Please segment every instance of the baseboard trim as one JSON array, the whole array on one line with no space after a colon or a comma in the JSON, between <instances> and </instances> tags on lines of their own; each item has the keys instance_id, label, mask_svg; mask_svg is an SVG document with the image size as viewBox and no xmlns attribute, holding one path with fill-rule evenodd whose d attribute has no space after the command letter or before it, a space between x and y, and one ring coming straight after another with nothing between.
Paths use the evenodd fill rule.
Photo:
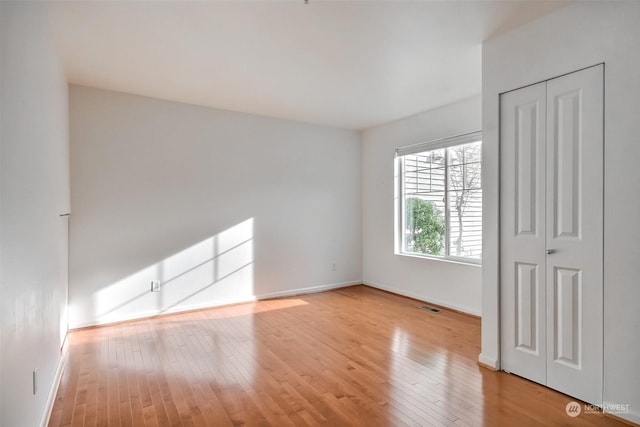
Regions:
<instances>
[{"instance_id":1,"label":"baseboard trim","mask_svg":"<svg viewBox=\"0 0 640 427\"><path fill-rule=\"evenodd\" d=\"M174 314L228 306L253 302L263 300L286 297L315 293L357 285L362 284L362 280L353 281L311 286L307 287L248 296L239 298L211 301L200 304L193 304L165 310L155 310L103 321L97 320L92 320L74 323L70 323L70 330L75 330L110 325L163 316Z\"/></svg>"},{"instance_id":2,"label":"baseboard trim","mask_svg":"<svg viewBox=\"0 0 640 427\"><path fill-rule=\"evenodd\" d=\"M68 353L68 339L65 338L61 351L60 358L58 362L47 400L44 413L43 414L39 425L42 427L47 427L49 423L54 405L56 396L67 361Z\"/></svg>"},{"instance_id":3,"label":"baseboard trim","mask_svg":"<svg viewBox=\"0 0 640 427\"><path fill-rule=\"evenodd\" d=\"M498 370L492 366L488 365L479 361L477 363L481 368L489 370L495 372Z\"/></svg>"},{"instance_id":4,"label":"baseboard trim","mask_svg":"<svg viewBox=\"0 0 640 427\"><path fill-rule=\"evenodd\" d=\"M464 314L473 316L481 319L481 314L476 310L439 300L430 298L400 289L375 282L364 280L362 283L368 286L403 296L404 296L436 305Z\"/></svg>"},{"instance_id":5,"label":"baseboard trim","mask_svg":"<svg viewBox=\"0 0 640 427\"><path fill-rule=\"evenodd\" d=\"M330 290L343 288L362 284L362 280L357 280L359 281L354 281L323 285L314 286L292 290L283 291L264 294L256 296L256 300L264 300L277 298L286 297L309 294L327 291Z\"/></svg>"},{"instance_id":6,"label":"baseboard trim","mask_svg":"<svg viewBox=\"0 0 640 427\"><path fill-rule=\"evenodd\" d=\"M480 354L478 358L478 364L483 367L491 370L496 371L500 369L500 367L497 359L488 357L482 354Z\"/></svg>"},{"instance_id":7,"label":"baseboard trim","mask_svg":"<svg viewBox=\"0 0 640 427\"><path fill-rule=\"evenodd\" d=\"M634 426L640 426L640 415L632 413L624 414L625 416L620 415L622 414L615 414L608 412L603 412L604 416L618 421L627 425Z\"/></svg>"}]
</instances>

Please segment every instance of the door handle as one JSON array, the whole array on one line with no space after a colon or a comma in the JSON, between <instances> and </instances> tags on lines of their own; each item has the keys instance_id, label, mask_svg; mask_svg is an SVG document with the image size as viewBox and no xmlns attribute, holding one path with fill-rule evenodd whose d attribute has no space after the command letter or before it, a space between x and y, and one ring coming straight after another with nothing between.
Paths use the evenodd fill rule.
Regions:
<instances>
[{"instance_id":1,"label":"door handle","mask_svg":"<svg viewBox=\"0 0 640 427\"><path fill-rule=\"evenodd\" d=\"M553 249L546 249L546 254L549 255L555 253L555 250Z\"/></svg>"}]
</instances>

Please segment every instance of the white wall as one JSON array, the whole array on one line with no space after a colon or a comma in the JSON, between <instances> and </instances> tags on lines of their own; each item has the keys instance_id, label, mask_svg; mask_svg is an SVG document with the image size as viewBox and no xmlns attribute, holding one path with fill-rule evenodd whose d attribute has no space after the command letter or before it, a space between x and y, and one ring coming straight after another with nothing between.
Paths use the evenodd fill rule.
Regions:
<instances>
[{"instance_id":1,"label":"white wall","mask_svg":"<svg viewBox=\"0 0 640 427\"><path fill-rule=\"evenodd\" d=\"M604 389L604 403L630 404L630 413L618 415L640 423L640 342L637 338L640 327L638 264L640 257L640 228L638 222L640 207L640 169L637 164L640 159L640 122L637 115L640 109L640 56L637 49L640 36L640 2L577 2L526 26L487 42L483 46L484 208L484 248L482 348L481 361L499 367L498 216L498 143L499 93L598 63L605 62L605 181L604 314L605 318Z\"/></svg>"},{"instance_id":2,"label":"white wall","mask_svg":"<svg viewBox=\"0 0 640 427\"><path fill-rule=\"evenodd\" d=\"M0 424L7 427L38 426L45 418L58 371L61 353L61 335L67 331L64 309L66 302L66 219L59 216L69 210L67 106L67 85L59 62L50 44L51 37L47 27L45 3L27 2L1 2L1 136L0 192L1 196L0 227L2 237L0 265L2 280L0 300L0 315L2 331L1 365ZM38 392L32 396L32 370L38 367Z\"/></svg>"},{"instance_id":3,"label":"white wall","mask_svg":"<svg viewBox=\"0 0 640 427\"><path fill-rule=\"evenodd\" d=\"M362 220L363 238L363 279L366 284L466 312L479 315L481 311L481 266L397 255L394 254L394 157L396 148L403 146L474 131L481 130L481 97L473 98L364 131L363 136L363 216Z\"/></svg>"},{"instance_id":4,"label":"white wall","mask_svg":"<svg viewBox=\"0 0 640 427\"><path fill-rule=\"evenodd\" d=\"M72 211L70 238L70 274L69 295L71 327L103 323L159 313L215 305L361 282L361 139L356 132L242 114L83 87L70 86L70 119ZM161 292L149 292L152 279L161 280Z\"/></svg>"}]
</instances>

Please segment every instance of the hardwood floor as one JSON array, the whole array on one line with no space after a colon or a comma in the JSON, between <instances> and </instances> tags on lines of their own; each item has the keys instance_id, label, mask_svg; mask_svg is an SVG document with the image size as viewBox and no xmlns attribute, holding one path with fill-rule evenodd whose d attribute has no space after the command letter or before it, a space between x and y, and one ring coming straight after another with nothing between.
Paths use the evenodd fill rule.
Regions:
<instances>
[{"instance_id":1,"label":"hardwood floor","mask_svg":"<svg viewBox=\"0 0 640 427\"><path fill-rule=\"evenodd\" d=\"M215 426L248 425L296 426L309 425L345 426L434 425L467 426L524 426L547 425L622 426L620 422L597 413L570 418L565 411L569 397L507 373L490 371L476 365L480 347L480 320L447 310L433 313L419 309L421 302L362 286L356 286L333 291L192 312L71 332L67 363L52 412L49 426Z\"/></svg>"}]
</instances>

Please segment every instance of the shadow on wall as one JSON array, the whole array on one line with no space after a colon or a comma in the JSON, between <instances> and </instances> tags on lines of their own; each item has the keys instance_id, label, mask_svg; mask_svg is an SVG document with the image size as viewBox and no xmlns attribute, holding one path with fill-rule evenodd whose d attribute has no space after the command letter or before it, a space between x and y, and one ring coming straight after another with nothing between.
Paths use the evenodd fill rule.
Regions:
<instances>
[{"instance_id":1,"label":"shadow on wall","mask_svg":"<svg viewBox=\"0 0 640 427\"><path fill-rule=\"evenodd\" d=\"M77 307L70 306L71 311L83 311L93 319L95 324L114 322L132 318L231 303L250 299L254 294L254 219L250 218L219 233L165 258L97 291L93 295L93 313L87 313ZM157 292L152 292L152 281L157 281Z\"/></svg>"}]
</instances>

